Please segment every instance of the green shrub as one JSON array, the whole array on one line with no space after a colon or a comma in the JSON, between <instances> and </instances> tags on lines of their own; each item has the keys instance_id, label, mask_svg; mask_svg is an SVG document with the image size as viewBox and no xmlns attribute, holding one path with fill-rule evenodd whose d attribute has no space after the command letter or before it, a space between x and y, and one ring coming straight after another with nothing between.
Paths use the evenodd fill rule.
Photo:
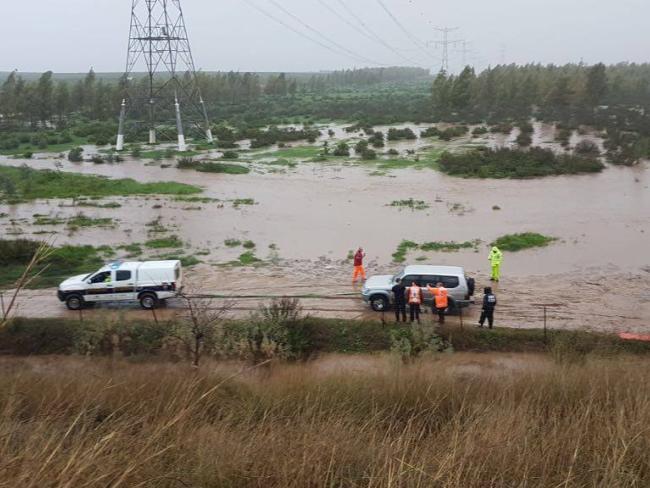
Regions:
<instances>
[{"instance_id":1,"label":"green shrub","mask_svg":"<svg viewBox=\"0 0 650 488\"><path fill-rule=\"evenodd\" d=\"M536 233L528 232L526 233L512 234L499 237L492 245L496 245L502 250L513 252L521 251L521 250L538 247L544 247L558 239L555 238Z\"/></svg>"},{"instance_id":2,"label":"green shrub","mask_svg":"<svg viewBox=\"0 0 650 488\"><path fill-rule=\"evenodd\" d=\"M495 149L484 148L460 154L453 154L447 151L441 155L438 163L441 170L449 175L472 178L526 178L556 175L601 172L605 167L599 159L566 154L557 156L552 150L534 147L528 150L503 148Z\"/></svg>"}]
</instances>

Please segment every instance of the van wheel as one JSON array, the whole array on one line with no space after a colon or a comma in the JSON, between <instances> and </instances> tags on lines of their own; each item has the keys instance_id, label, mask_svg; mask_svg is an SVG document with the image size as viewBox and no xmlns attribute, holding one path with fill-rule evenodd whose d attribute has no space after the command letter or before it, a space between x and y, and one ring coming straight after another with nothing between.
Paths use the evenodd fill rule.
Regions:
<instances>
[{"instance_id":1,"label":"van wheel","mask_svg":"<svg viewBox=\"0 0 650 488\"><path fill-rule=\"evenodd\" d=\"M381 295L376 295L370 298L370 303L372 310L377 312L381 312L385 311L388 307L388 301L386 297Z\"/></svg>"},{"instance_id":2,"label":"van wheel","mask_svg":"<svg viewBox=\"0 0 650 488\"><path fill-rule=\"evenodd\" d=\"M139 300L142 308L146 310L153 310L156 306L158 301L156 295L152 293L146 293L141 295Z\"/></svg>"},{"instance_id":3,"label":"van wheel","mask_svg":"<svg viewBox=\"0 0 650 488\"><path fill-rule=\"evenodd\" d=\"M446 313L450 315L457 314L459 313L459 307L455 300L454 300L450 298L448 301L448 306L447 311Z\"/></svg>"},{"instance_id":4,"label":"van wheel","mask_svg":"<svg viewBox=\"0 0 650 488\"><path fill-rule=\"evenodd\" d=\"M69 310L77 311L83 308L84 303L83 298L79 295L71 295L67 297L66 301L66 305Z\"/></svg>"}]
</instances>

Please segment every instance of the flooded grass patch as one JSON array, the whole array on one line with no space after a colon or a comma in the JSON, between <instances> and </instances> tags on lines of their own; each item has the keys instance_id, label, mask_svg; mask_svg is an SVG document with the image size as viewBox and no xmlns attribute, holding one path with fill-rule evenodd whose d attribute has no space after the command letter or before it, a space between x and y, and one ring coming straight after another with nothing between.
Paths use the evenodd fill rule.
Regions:
<instances>
[{"instance_id":1,"label":"flooded grass patch","mask_svg":"<svg viewBox=\"0 0 650 488\"><path fill-rule=\"evenodd\" d=\"M405 262L409 252L417 250L425 252L456 252L465 249L477 249L481 241L477 239L472 241L458 242L451 241L443 242L429 242L420 244L409 240L404 240L399 244L397 250L391 255L395 263L401 263ZM427 257L419 256L418 261L426 260Z\"/></svg>"},{"instance_id":2,"label":"flooded grass patch","mask_svg":"<svg viewBox=\"0 0 650 488\"><path fill-rule=\"evenodd\" d=\"M558 239L556 238L537 233L527 232L525 233L511 234L500 237L492 244L498 246L501 250L515 252L527 249L547 246Z\"/></svg>"},{"instance_id":3,"label":"flooded grass patch","mask_svg":"<svg viewBox=\"0 0 650 488\"><path fill-rule=\"evenodd\" d=\"M430 208L430 206L427 202L420 200L416 200L411 198L404 200L395 200L386 206L394 207L402 209L407 208L413 210L424 210Z\"/></svg>"},{"instance_id":4,"label":"flooded grass patch","mask_svg":"<svg viewBox=\"0 0 650 488\"><path fill-rule=\"evenodd\" d=\"M556 154L552 150L535 147L527 150L506 148L494 149L480 149L458 154L446 152L441 155L439 162L439 168L448 175L468 178L528 178L558 175L592 173L601 172L604 168L603 164L598 158L567 154Z\"/></svg>"},{"instance_id":5,"label":"flooded grass patch","mask_svg":"<svg viewBox=\"0 0 650 488\"><path fill-rule=\"evenodd\" d=\"M106 177L47 170L35 170L25 166L19 167L0 166L0 189L0 198L9 201L15 201L54 198L75 198L81 196L122 196L152 194L174 194L183 195L201 193L201 189L195 186L173 182L139 183L132 179L110 179Z\"/></svg>"},{"instance_id":6,"label":"flooded grass patch","mask_svg":"<svg viewBox=\"0 0 650 488\"><path fill-rule=\"evenodd\" d=\"M42 272L33 280L29 283L28 288L43 288L56 286L65 279L76 274L89 273L96 270L103 265L106 258L115 254L109 246L96 247L90 246L62 246L54 249L52 253L42 264ZM0 286L11 287L20 277L41 242L24 239L18 240L0 240Z\"/></svg>"},{"instance_id":7,"label":"flooded grass patch","mask_svg":"<svg viewBox=\"0 0 650 488\"><path fill-rule=\"evenodd\" d=\"M223 174L239 175L251 173L249 168L240 164L216 162L212 161L195 161L190 158L184 158L179 160L177 166L180 169L191 169L199 172Z\"/></svg>"},{"instance_id":8,"label":"flooded grass patch","mask_svg":"<svg viewBox=\"0 0 650 488\"><path fill-rule=\"evenodd\" d=\"M254 159L269 158L275 158L276 160L307 159L316 157L320 154L322 149L316 146L298 146L294 147L281 148L275 151L258 153L253 155Z\"/></svg>"},{"instance_id":9,"label":"flooded grass patch","mask_svg":"<svg viewBox=\"0 0 650 488\"><path fill-rule=\"evenodd\" d=\"M153 249L179 248L182 248L184 244L182 240L177 236L173 235L175 236L171 236L154 239L148 240L145 244L146 247Z\"/></svg>"}]
</instances>

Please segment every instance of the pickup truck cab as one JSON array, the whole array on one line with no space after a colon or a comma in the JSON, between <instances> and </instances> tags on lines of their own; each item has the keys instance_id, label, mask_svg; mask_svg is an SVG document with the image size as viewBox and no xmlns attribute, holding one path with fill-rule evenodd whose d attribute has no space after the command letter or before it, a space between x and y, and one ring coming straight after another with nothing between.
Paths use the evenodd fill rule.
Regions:
<instances>
[{"instance_id":1,"label":"pickup truck cab","mask_svg":"<svg viewBox=\"0 0 650 488\"><path fill-rule=\"evenodd\" d=\"M117 261L110 263L93 273L71 277L60 284L57 293L59 300L66 303L69 310L79 310L86 304L101 302L126 301L138 301L143 309L154 309L161 301L177 296L181 289L182 275L181 261L171 260L169 261L132 262Z\"/></svg>"},{"instance_id":2,"label":"pickup truck cab","mask_svg":"<svg viewBox=\"0 0 650 488\"><path fill-rule=\"evenodd\" d=\"M474 279L466 277L463 267L416 265L406 267L395 275L384 275L372 276L365 282L362 292L363 301L369 304L374 311L386 311L394 302L392 288L399 278L407 288L415 281L422 289L425 303L431 303L432 297L427 288L428 283L434 286L440 281L448 289L449 297L449 311L453 311L460 307L468 306L474 293Z\"/></svg>"}]
</instances>

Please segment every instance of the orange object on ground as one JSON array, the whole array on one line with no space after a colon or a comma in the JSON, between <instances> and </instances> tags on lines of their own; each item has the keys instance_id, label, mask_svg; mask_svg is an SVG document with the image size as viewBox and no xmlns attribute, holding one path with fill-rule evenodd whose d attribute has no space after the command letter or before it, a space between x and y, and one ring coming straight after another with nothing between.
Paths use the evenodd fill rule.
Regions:
<instances>
[{"instance_id":1,"label":"orange object on ground","mask_svg":"<svg viewBox=\"0 0 650 488\"><path fill-rule=\"evenodd\" d=\"M621 339L628 340L635 340L639 341L650 342L650 335L644 335L628 333L620 333L619 336Z\"/></svg>"},{"instance_id":2,"label":"orange object on ground","mask_svg":"<svg viewBox=\"0 0 650 488\"><path fill-rule=\"evenodd\" d=\"M429 286L428 288L429 290L435 298L435 307L439 309L446 308L448 307L448 290L443 287L438 287L434 288Z\"/></svg>"},{"instance_id":3,"label":"orange object on ground","mask_svg":"<svg viewBox=\"0 0 650 488\"><path fill-rule=\"evenodd\" d=\"M363 265L356 265L358 266L354 266L353 281L353 282L357 282L356 281L359 276L364 280L366 279L365 269L364 269Z\"/></svg>"}]
</instances>

